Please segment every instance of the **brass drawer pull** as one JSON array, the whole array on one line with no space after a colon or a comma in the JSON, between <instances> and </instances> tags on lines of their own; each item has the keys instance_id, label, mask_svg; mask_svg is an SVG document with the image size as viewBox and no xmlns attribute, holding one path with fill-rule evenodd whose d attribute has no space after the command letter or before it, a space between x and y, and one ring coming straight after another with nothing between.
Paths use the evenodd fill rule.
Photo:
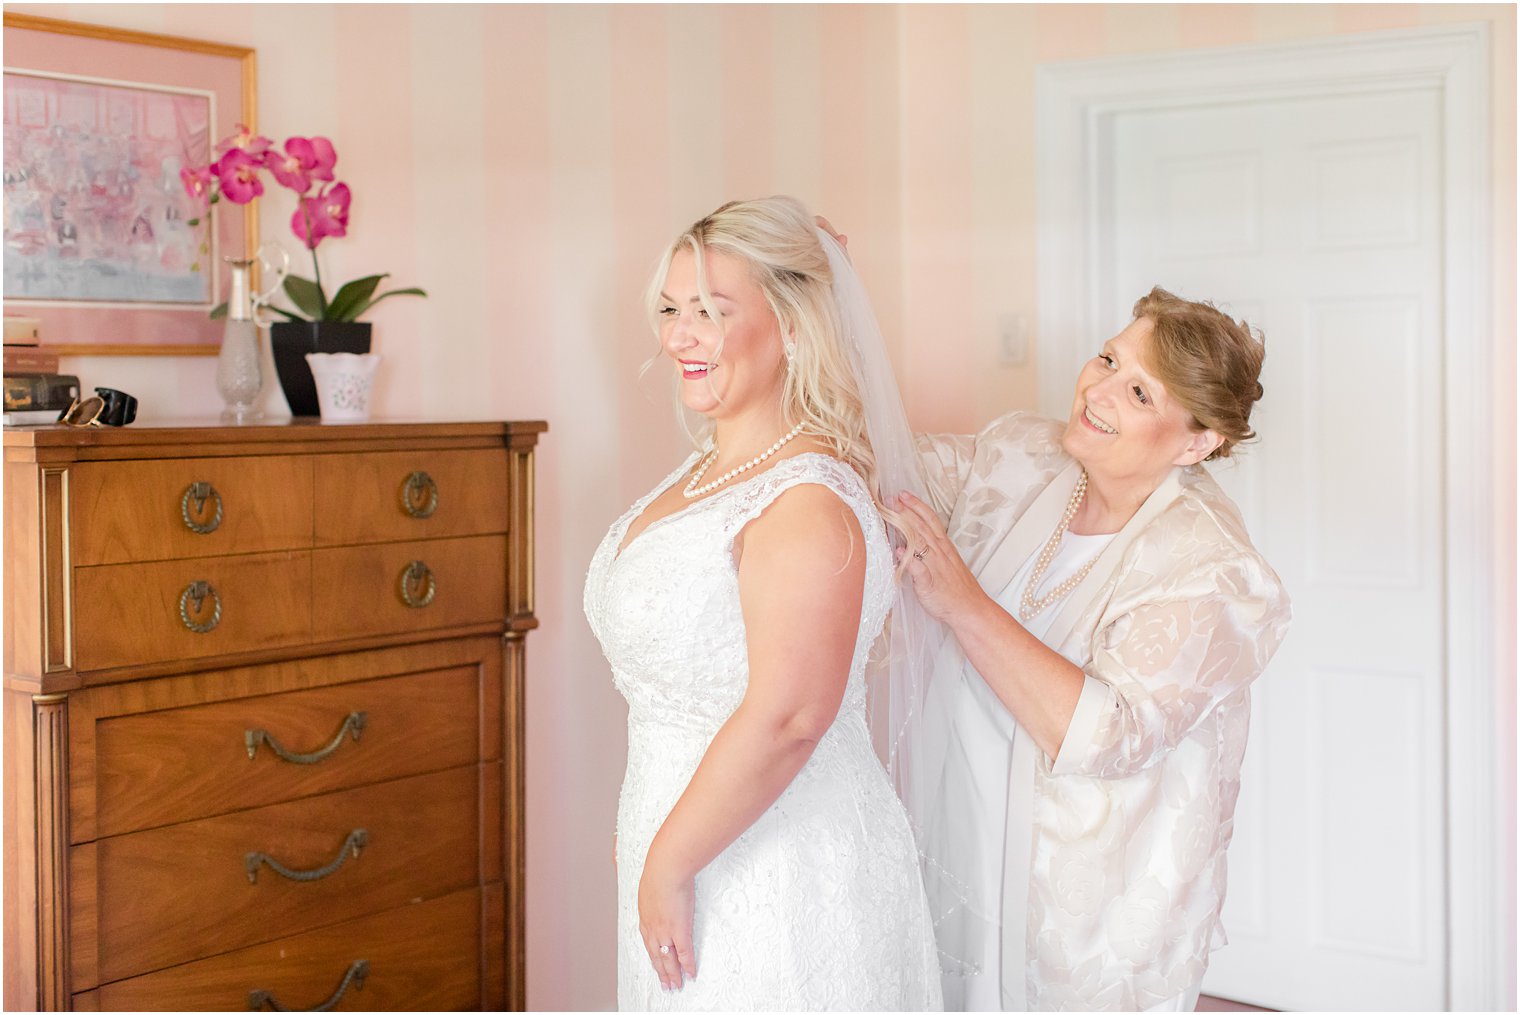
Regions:
<instances>
[{"instance_id":1,"label":"brass drawer pull","mask_svg":"<svg viewBox=\"0 0 1520 1015\"><path fill-rule=\"evenodd\" d=\"M369 961L361 959L352 963L334 994L326 1001L317 1007L306 1009L290 1009L281 1004L270 991L259 989L251 991L248 996L248 1010L253 1011L263 1010L266 1006L273 1011L285 1012L296 1010L319 1012L333 1011L340 1002L350 985L356 990L362 989L369 971Z\"/></svg>"},{"instance_id":2,"label":"brass drawer pull","mask_svg":"<svg viewBox=\"0 0 1520 1015\"><path fill-rule=\"evenodd\" d=\"M431 476L425 471L413 471L402 486L401 495L402 505L405 512L413 518L424 519L433 515L437 508L439 499L437 485Z\"/></svg>"},{"instance_id":3,"label":"brass drawer pull","mask_svg":"<svg viewBox=\"0 0 1520 1015\"><path fill-rule=\"evenodd\" d=\"M400 581L400 596L404 603L410 608L420 608L428 606L434 600L437 589L435 576L423 561L415 560L408 564L401 574Z\"/></svg>"},{"instance_id":4,"label":"brass drawer pull","mask_svg":"<svg viewBox=\"0 0 1520 1015\"><path fill-rule=\"evenodd\" d=\"M210 482L195 482L186 489L181 502L182 519L186 527L197 534L210 534L218 528L223 518L223 504L221 496ZM191 516L191 501L195 500L195 515L204 516L206 501L213 498L215 502L214 516L208 522L198 522Z\"/></svg>"},{"instance_id":5,"label":"brass drawer pull","mask_svg":"<svg viewBox=\"0 0 1520 1015\"><path fill-rule=\"evenodd\" d=\"M199 634L209 633L218 626L222 613L220 598L213 586L204 581L195 581L186 587L180 596L179 605L180 616L185 627L192 632ZM210 619L203 622L191 619L190 605L193 600L194 612L197 616L202 615L205 599L209 596L212 600L213 608Z\"/></svg>"},{"instance_id":6,"label":"brass drawer pull","mask_svg":"<svg viewBox=\"0 0 1520 1015\"><path fill-rule=\"evenodd\" d=\"M332 741L324 747L309 753L301 753L288 750L281 745L265 729L245 729L245 744L248 758L253 761L260 743L266 743L278 758L287 762L304 765L316 764L333 754L341 745L345 736L351 734L353 741L358 741L367 721L367 712L358 711L349 713Z\"/></svg>"},{"instance_id":7,"label":"brass drawer pull","mask_svg":"<svg viewBox=\"0 0 1520 1015\"><path fill-rule=\"evenodd\" d=\"M292 870L263 852L251 852L245 855L245 868L250 884L256 884L259 867L266 864L276 873L289 880L300 882L309 882L323 879L340 869L351 854L357 860L363 847L367 846L367 830L360 828L349 833L336 857L323 867L306 871Z\"/></svg>"}]
</instances>

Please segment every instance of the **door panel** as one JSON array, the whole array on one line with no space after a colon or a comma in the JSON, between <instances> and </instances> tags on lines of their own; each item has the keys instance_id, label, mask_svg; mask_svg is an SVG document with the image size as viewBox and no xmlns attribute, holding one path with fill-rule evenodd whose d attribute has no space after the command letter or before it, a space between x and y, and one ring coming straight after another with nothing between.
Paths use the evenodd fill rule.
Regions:
<instances>
[{"instance_id":1,"label":"door panel","mask_svg":"<svg viewBox=\"0 0 1520 1015\"><path fill-rule=\"evenodd\" d=\"M1277 658L1259 683L1230 859L1230 887L1223 918L1232 943L1212 956L1204 991L1268 1007L1337 1010L1445 1008L1444 697L1443 419L1440 104L1434 89L1114 113L1102 126L1098 286L1102 319L1123 322L1133 301L1156 283L1190 298L1209 298L1266 334L1265 398L1252 417L1262 440L1211 469L1241 506L1254 540L1284 579L1294 602L1294 624Z\"/></svg>"}]
</instances>

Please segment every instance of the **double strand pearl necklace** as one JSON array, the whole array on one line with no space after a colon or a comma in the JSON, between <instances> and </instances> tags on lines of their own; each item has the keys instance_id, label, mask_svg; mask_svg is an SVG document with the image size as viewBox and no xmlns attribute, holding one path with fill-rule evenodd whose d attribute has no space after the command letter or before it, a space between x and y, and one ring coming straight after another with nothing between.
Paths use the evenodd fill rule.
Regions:
<instances>
[{"instance_id":1,"label":"double strand pearl necklace","mask_svg":"<svg viewBox=\"0 0 1520 1015\"><path fill-rule=\"evenodd\" d=\"M1067 595L1089 574L1097 560L1096 556L1088 560L1077 572L1040 599L1035 598L1038 587L1059 549L1062 539L1084 499L1088 481L1085 469L1081 473L1058 526L1041 551L1023 592L1019 608L1020 619L1027 623L1049 606Z\"/></svg>"},{"instance_id":2,"label":"double strand pearl necklace","mask_svg":"<svg viewBox=\"0 0 1520 1015\"><path fill-rule=\"evenodd\" d=\"M683 494L686 499L694 499L722 485L729 480L761 464L801 433L804 427L804 423L799 423L764 452L741 465L730 470L718 478L699 487L697 485L719 454L719 449L715 441L710 455L706 458L683 490Z\"/></svg>"}]
</instances>

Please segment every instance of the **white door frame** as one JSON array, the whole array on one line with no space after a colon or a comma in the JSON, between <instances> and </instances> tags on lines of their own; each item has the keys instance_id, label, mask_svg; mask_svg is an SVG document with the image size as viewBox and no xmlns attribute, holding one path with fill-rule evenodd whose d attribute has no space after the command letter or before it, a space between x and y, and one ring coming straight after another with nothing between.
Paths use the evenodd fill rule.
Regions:
<instances>
[{"instance_id":1,"label":"white door frame","mask_svg":"<svg viewBox=\"0 0 1520 1015\"><path fill-rule=\"evenodd\" d=\"M1380 32L1282 44L1250 45L1045 65L1037 70L1037 187L1039 210L1039 386L1042 411L1062 418L1070 408L1070 387L1093 344L1120 323L1098 319L1097 252L1100 166L1096 164L1097 139L1105 118L1127 111L1432 87L1443 95L1445 405L1446 701L1445 743L1447 812L1447 1007L1452 1010L1501 1010L1514 1003L1513 956L1508 920L1512 899L1503 892L1513 869L1502 821L1513 805L1498 774L1501 755L1493 722L1500 699L1493 642L1496 619L1493 591L1500 567L1490 542L1497 494L1489 452L1493 441L1490 212L1490 92L1488 27L1477 24Z\"/></svg>"}]
</instances>

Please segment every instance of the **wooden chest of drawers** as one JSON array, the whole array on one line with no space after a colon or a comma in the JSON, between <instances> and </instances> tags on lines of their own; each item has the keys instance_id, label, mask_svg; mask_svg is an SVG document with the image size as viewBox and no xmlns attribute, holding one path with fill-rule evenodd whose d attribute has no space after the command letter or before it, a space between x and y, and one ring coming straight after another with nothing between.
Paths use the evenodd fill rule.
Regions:
<instances>
[{"instance_id":1,"label":"wooden chest of drawers","mask_svg":"<svg viewBox=\"0 0 1520 1015\"><path fill-rule=\"evenodd\" d=\"M327 425L305 420L270 426L135 426L121 430L46 428L5 431L5 1008L10 1009L440 1009L524 1007L522 707L525 633L532 627L532 458L543 423Z\"/></svg>"}]
</instances>

